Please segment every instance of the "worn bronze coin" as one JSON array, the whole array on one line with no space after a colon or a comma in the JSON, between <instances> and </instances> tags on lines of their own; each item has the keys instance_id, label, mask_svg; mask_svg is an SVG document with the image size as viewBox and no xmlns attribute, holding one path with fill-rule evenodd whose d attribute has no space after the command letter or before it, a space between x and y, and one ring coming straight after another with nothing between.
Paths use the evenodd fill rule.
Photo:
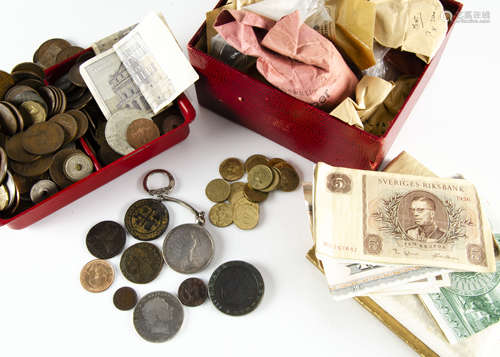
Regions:
<instances>
[{"instance_id":1,"label":"worn bronze coin","mask_svg":"<svg viewBox=\"0 0 500 357\"><path fill-rule=\"evenodd\" d=\"M38 79L33 79L29 78L31 79L25 79L17 83L21 85L26 85L38 91L39 90L45 85L43 81Z\"/></svg>"},{"instance_id":2,"label":"worn bronze coin","mask_svg":"<svg viewBox=\"0 0 500 357\"><path fill-rule=\"evenodd\" d=\"M32 62L25 62L17 65L12 69L12 73L20 71L28 71L33 73L42 80L45 78L45 74L43 68L39 65Z\"/></svg>"},{"instance_id":3,"label":"worn bronze coin","mask_svg":"<svg viewBox=\"0 0 500 357\"><path fill-rule=\"evenodd\" d=\"M280 183L279 188L281 191L290 192L294 190L299 186L300 180L298 175L294 168L290 166L284 166L277 168L279 172L280 176Z\"/></svg>"},{"instance_id":4,"label":"worn bronze coin","mask_svg":"<svg viewBox=\"0 0 500 357\"><path fill-rule=\"evenodd\" d=\"M206 187L205 191L207 198L216 203L225 201L229 197L230 193L230 184L225 181L221 179L215 179L210 181Z\"/></svg>"},{"instance_id":5,"label":"worn bronze coin","mask_svg":"<svg viewBox=\"0 0 500 357\"><path fill-rule=\"evenodd\" d=\"M34 155L28 152L23 148L22 143L22 139L23 133L18 133L11 137L7 142L5 146L6 153L9 158L18 162L25 163L33 162L41 157L38 155Z\"/></svg>"},{"instance_id":6,"label":"worn bronze coin","mask_svg":"<svg viewBox=\"0 0 500 357\"><path fill-rule=\"evenodd\" d=\"M148 241L158 238L166 231L169 221L169 214L167 209L160 201L153 199L142 199L131 205L127 211L125 217L125 227L130 234L139 240Z\"/></svg>"},{"instance_id":7,"label":"worn bronze coin","mask_svg":"<svg viewBox=\"0 0 500 357\"><path fill-rule=\"evenodd\" d=\"M208 289L210 298L215 307L225 314L237 316L246 314L251 312L259 305L264 293L264 282L260 273L254 266L246 262L240 261L231 261L223 264L216 269L209 280Z\"/></svg>"},{"instance_id":8,"label":"worn bronze coin","mask_svg":"<svg viewBox=\"0 0 500 357\"><path fill-rule=\"evenodd\" d=\"M8 164L8 157L6 152L1 146L0 149L0 183L2 183L3 182L7 172Z\"/></svg>"},{"instance_id":9,"label":"worn bronze coin","mask_svg":"<svg viewBox=\"0 0 500 357\"><path fill-rule=\"evenodd\" d=\"M9 73L2 71L0 71L0 100L4 97L5 93L15 84L15 82L13 78Z\"/></svg>"},{"instance_id":10,"label":"worn bronze coin","mask_svg":"<svg viewBox=\"0 0 500 357\"><path fill-rule=\"evenodd\" d=\"M201 279L195 278L188 278L182 282L178 289L178 297L182 304L186 306L193 307L198 306L204 303L208 296L208 292L207 288L205 284Z\"/></svg>"},{"instance_id":11,"label":"worn bronze coin","mask_svg":"<svg viewBox=\"0 0 500 357\"><path fill-rule=\"evenodd\" d=\"M248 174L248 183L253 189L257 190L261 190L266 188L270 186L273 182L274 174L272 170L269 166L262 164L258 164L251 168Z\"/></svg>"},{"instance_id":12,"label":"worn bronze coin","mask_svg":"<svg viewBox=\"0 0 500 357\"><path fill-rule=\"evenodd\" d=\"M77 134L75 138L75 140L80 138L86 133L88 129L89 123L87 116L82 112L78 110L70 110L64 113L70 115L76 120L78 128Z\"/></svg>"},{"instance_id":13,"label":"worn bronze coin","mask_svg":"<svg viewBox=\"0 0 500 357\"><path fill-rule=\"evenodd\" d=\"M52 66L57 63L56 58L59 53L64 49L71 46L71 44L65 40L61 39L51 39L46 41L39 47L35 53L33 58L33 62L40 64L42 67L47 68Z\"/></svg>"},{"instance_id":14,"label":"worn bronze coin","mask_svg":"<svg viewBox=\"0 0 500 357\"><path fill-rule=\"evenodd\" d=\"M66 97L63 98L64 103L63 104L65 108L67 107L68 109L73 110L80 110L84 108L93 98L91 93L89 91L85 91L80 97L75 100L71 101L68 100L66 105Z\"/></svg>"},{"instance_id":15,"label":"worn bronze coin","mask_svg":"<svg viewBox=\"0 0 500 357\"><path fill-rule=\"evenodd\" d=\"M159 274L163 265L163 258L160 250L153 244L145 242L141 242L133 245L128 248L123 252L120 263L120 268L124 276L133 283L142 284L148 283L155 279Z\"/></svg>"},{"instance_id":16,"label":"worn bronze coin","mask_svg":"<svg viewBox=\"0 0 500 357\"><path fill-rule=\"evenodd\" d=\"M114 270L110 263L104 260L97 259L89 262L85 265L81 271L80 276L80 281L83 288L90 292L101 292L105 290L110 287L113 282L114 278Z\"/></svg>"},{"instance_id":17,"label":"worn bronze coin","mask_svg":"<svg viewBox=\"0 0 500 357\"><path fill-rule=\"evenodd\" d=\"M243 164L239 159L235 158L228 158L221 163L219 167L219 172L224 179L228 181L234 181L238 180L243 177L245 170Z\"/></svg>"},{"instance_id":18,"label":"worn bronze coin","mask_svg":"<svg viewBox=\"0 0 500 357\"><path fill-rule=\"evenodd\" d=\"M113 298L113 303L118 310L127 311L132 309L136 306L138 298L136 292L133 288L129 287L121 287L114 293Z\"/></svg>"},{"instance_id":19,"label":"worn bronze coin","mask_svg":"<svg viewBox=\"0 0 500 357\"><path fill-rule=\"evenodd\" d=\"M243 198L236 202L233 206L233 221L235 225L239 228L244 230L248 230L252 229L256 227L259 221L259 207L257 203L250 202Z\"/></svg>"},{"instance_id":20,"label":"worn bronze coin","mask_svg":"<svg viewBox=\"0 0 500 357\"><path fill-rule=\"evenodd\" d=\"M247 183L243 182L232 182L230 185L230 195L228 199L231 203L233 201L232 198L236 193L241 192L242 192Z\"/></svg>"},{"instance_id":21,"label":"worn bronze coin","mask_svg":"<svg viewBox=\"0 0 500 357\"><path fill-rule=\"evenodd\" d=\"M68 149L63 149L57 152L53 157L53 161L49 169L50 176L55 183L62 189L72 184L73 182L67 178L64 173L63 166L65 161L68 156L74 153L80 152L82 151L70 148L66 148Z\"/></svg>"},{"instance_id":22,"label":"worn bronze coin","mask_svg":"<svg viewBox=\"0 0 500 357\"><path fill-rule=\"evenodd\" d=\"M63 48L56 56L56 63L60 63L70 58L83 51L84 49L80 47L76 46L68 46L70 47Z\"/></svg>"},{"instance_id":23,"label":"worn bronze coin","mask_svg":"<svg viewBox=\"0 0 500 357\"><path fill-rule=\"evenodd\" d=\"M273 167L272 168L273 174L274 174L272 183L271 184L271 185L266 188L261 190L263 192L270 192L275 190L279 187L281 180L281 178L279 170Z\"/></svg>"},{"instance_id":24,"label":"worn bronze coin","mask_svg":"<svg viewBox=\"0 0 500 357\"><path fill-rule=\"evenodd\" d=\"M115 161L121 158L122 156L114 151L110 146L106 143L102 145L99 148L97 153L99 161L105 166L110 164Z\"/></svg>"},{"instance_id":25,"label":"worn bronze coin","mask_svg":"<svg viewBox=\"0 0 500 357\"><path fill-rule=\"evenodd\" d=\"M226 203L218 203L211 208L209 212L209 219L212 224L218 227L225 227L231 225L233 221L233 209L231 205Z\"/></svg>"},{"instance_id":26,"label":"worn bronze coin","mask_svg":"<svg viewBox=\"0 0 500 357\"><path fill-rule=\"evenodd\" d=\"M43 106L46 111L48 110L48 106L44 99L40 95L38 92L29 86L23 85L18 84L11 88L5 95L5 101L7 101L14 105L18 106L25 102L29 101L33 101L38 103Z\"/></svg>"},{"instance_id":27,"label":"worn bronze coin","mask_svg":"<svg viewBox=\"0 0 500 357\"><path fill-rule=\"evenodd\" d=\"M90 253L97 258L102 259L109 259L119 254L122 250L125 244L126 238L126 234L124 229L120 224L113 221L102 221L92 227L87 234L86 239L86 245Z\"/></svg>"},{"instance_id":28,"label":"worn bronze coin","mask_svg":"<svg viewBox=\"0 0 500 357\"><path fill-rule=\"evenodd\" d=\"M52 155L47 155L40 158L32 162L28 163L21 163L14 161L10 161L9 165L12 170L16 173L22 176L29 177L36 177L41 175L47 171L51 165L53 160Z\"/></svg>"},{"instance_id":29,"label":"worn bronze coin","mask_svg":"<svg viewBox=\"0 0 500 357\"><path fill-rule=\"evenodd\" d=\"M23 131L27 125L25 125L24 117L23 117L21 113L16 106L11 103L7 102L4 102L5 105L9 107L9 108L16 118L17 124L18 124L18 128L17 131Z\"/></svg>"},{"instance_id":30,"label":"worn bronze coin","mask_svg":"<svg viewBox=\"0 0 500 357\"><path fill-rule=\"evenodd\" d=\"M262 202L267 199L268 195L268 193L252 189L247 183L244 188L243 192L246 199L252 202L258 203Z\"/></svg>"},{"instance_id":31,"label":"worn bronze coin","mask_svg":"<svg viewBox=\"0 0 500 357\"><path fill-rule=\"evenodd\" d=\"M64 145L72 141L76 138L78 131L78 125L76 120L73 116L63 113L56 115L49 120L49 122L53 122L61 126L64 132L64 140L63 145Z\"/></svg>"},{"instance_id":32,"label":"worn bronze coin","mask_svg":"<svg viewBox=\"0 0 500 357\"><path fill-rule=\"evenodd\" d=\"M268 161L270 161L264 156L259 154L255 154L255 155L250 156L245 162L244 166L247 173L255 166L261 164L268 165Z\"/></svg>"},{"instance_id":33,"label":"worn bronze coin","mask_svg":"<svg viewBox=\"0 0 500 357\"><path fill-rule=\"evenodd\" d=\"M40 104L36 102L32 101L26 101L19 106L19 110L26 125L28 127L36 123L40 123L45 121L47 117L47 112L44 107Z\"/></svg>"},{"instance_id":34,"label":"worn bronze coin","mask_svg":"<svg viewBox=\"0 0 500 357\"><path fill-rule=\"evenodd\" d=\"M175 114L170 114L161 121L161 130L162 134L164 134L170 131L175 129L184 123L184 119L181 115Z\"/></svg>"},{"instance_id":35,"label":"worn bronze coin","mask_svg":"<svg viewBox=\"0 0 500 357\"><path fill-rule=\"evenodd\" d=\"M18 121L15 114L11 110L8 102L0 101L0 130L5 134L10 136L15 134L18 130Z\"/></svg>"},{"instance_id":36,"label":"worn bronze coin","mask_svg":"<svg viewBox=\"0 0 500 357\"><path fill-rule=\"evenodd\" d=\"M80 73L80 65L79 63L75 63L71 68L69 72L69 78L72 83L76 86L86 88L86 84L82 77Z\"/></svg>"},{"instance_id":37,"label":"worn bronze coin","mask_svg":"<svg viewBox=\"0 0 500 357\"><path fill-rule=\"evenodd\" d=\"M140 118L133 121L128 127L126 133L126 138L128 143L135 149L136 149L156 139L160 136L160 131L156 124L150 119L144 118Z\"/></svg>"},{"instance_id":38,"label":"worn bronze coin","mask_svg":"<svg viewBox=\"0 0 500 357\"><path fill-rule=\"evenodd\" d=\"M34 124L23 133L22 140L22 144L25 150L33 154L40 155L51 154L61 147L64 141L64 131L61 126L53 122L44 122L42 123Z\"/></svg>"}]
</instances>

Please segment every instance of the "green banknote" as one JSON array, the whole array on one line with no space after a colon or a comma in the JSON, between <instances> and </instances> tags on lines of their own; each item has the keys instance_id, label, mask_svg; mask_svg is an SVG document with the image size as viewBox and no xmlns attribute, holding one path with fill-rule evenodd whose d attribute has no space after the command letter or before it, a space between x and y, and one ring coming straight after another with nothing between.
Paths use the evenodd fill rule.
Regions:
<instances>
[{"instance_id":1,"label":"green banknote","mask_svg":"<svg viewBox=\"0 0 500 357\"><path fill-rule=\"evenodd\" d=\"M435 293L426 295L420 295L421 299L443 331L450 343L455 343L461 340L479 332L500 321L500 261L496 262L497 271L493 273L456 272L450 274L451 282L451 286L446 288L441 288L439 293ZM500 234L496 234L495 238L500 245Z\"/></svg>"}]
</instances>

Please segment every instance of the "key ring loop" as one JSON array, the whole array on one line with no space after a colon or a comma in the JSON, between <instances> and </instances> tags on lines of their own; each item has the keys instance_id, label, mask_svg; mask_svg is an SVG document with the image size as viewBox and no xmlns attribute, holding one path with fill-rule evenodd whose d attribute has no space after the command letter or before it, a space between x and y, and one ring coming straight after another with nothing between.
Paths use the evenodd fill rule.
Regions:
<instances>
[{"instance_id":1,"label":"key ring loop","mask_svg":"<svg viewBox=\"0 0 500 357\"><path fill-rule=\"evenodd\" d=\"M166 170L160 169L156 169L151 171L146 174L143 180L143 187L146 192L153 196L161 196L168 195L172 190L175 185L175 180L172 174ZM169 180L169 182L168 186L156 189L149 189L148 185L148 181L150 176L155 173L159 173L163 174L167 176Z\"/></svg>"}]
</instances>

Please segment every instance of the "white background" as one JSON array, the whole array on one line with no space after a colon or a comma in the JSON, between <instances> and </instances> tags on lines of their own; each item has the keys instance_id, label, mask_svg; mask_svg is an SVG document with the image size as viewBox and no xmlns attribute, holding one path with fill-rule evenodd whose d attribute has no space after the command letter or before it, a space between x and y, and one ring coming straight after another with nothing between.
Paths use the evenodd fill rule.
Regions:
<instances>
[{"instance_id":1,"label":"white background","mask_svg":"<svg viewBox=\"0 0 500 357\"><path fill-rule=\"evenodd\" d=\"M143 356L190 355L248 356L265 355L312 355L349 356L353 355L416 356L414 352L354 301L333 302L329 297L324 279L304 257L311 244L301 189L291 193L274 193L261 205L261 222L256 230L242 232L233 226L223 229L207 225L216 243L216 255L208 268L196 275L207 281L217 266L226 261L240 259L253 263L262 273L266 287L264 298L256 311L244 317L230 317L219 312L209 301L197 308L186 308L184 324L175 339L162 344L147 343L138 336L132 324L132 313L115 310L111 297L118 287L132 285L141 296L156 289L175 293L185 277L166 267L154 282L142 286L126 282L119 271L119 257L111 258L117 277L110 290L99 294L88 293L80 286L79 275L81 267L93 258L86 249L85 236L90 227L102 220L122 221L126 210L135 200L146 197L138 182L149 169L162 168L173 171L178 183L174 191L175 195L206 211L212 206L204 194L205 183L218 176L218 165L225 157L234 156L244 159L254 153L284 158L296 166L304 180L311 180L313 163L278 145L199 106L193 88L187 93L198 111L190 136L178 145L26 229L15 231L5 227L0 230L0 356L31 355L139 355ZM438 68L387 157L391 159L404 149L439 175L448 177L460 172L477 186L490 210L496 229L500 230L498 212L500 205L498 143L499 139L498 40L500 6L494 0L477 0L466 3L465 11L490 11L491 22L487 24L457 24ZM214 6L216 0L166 1L17 1L2 1L0 68L9 71L17 63L30 60L37 47L48 38L61 37L85 48L96 40L138 21L152 10L162 11L183 49L203 21L206 12ZM194 218L180 206L169 205L171 219L170 228ZM137 242L128 235L127 246Z\"/></svg>"}]
</instances>

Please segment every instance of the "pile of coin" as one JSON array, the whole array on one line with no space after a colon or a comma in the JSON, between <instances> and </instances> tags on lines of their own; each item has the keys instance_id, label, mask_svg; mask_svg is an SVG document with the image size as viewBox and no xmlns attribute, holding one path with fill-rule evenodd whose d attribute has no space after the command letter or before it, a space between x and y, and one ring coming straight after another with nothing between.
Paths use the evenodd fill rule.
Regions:
<instances>
[{"instance_id":1,"label":"pile of coin","mask_svg":"<svg viewBox=\"0 0 500 357\"><path fill-rule=\"evenodd\" d=\"M33 56L33 62L36 63L45 69L51 67L68 59L83 51L83 48L76 46L71 45L69 42L63 39L56 39L50 39L44 42L36 51Z\"/></svg>"},{"instance_id":2,"label":"pile of coin","mask_svg":"<svg viewBox=\"0 0 500 357\"><path fill-rule=\"evenodd\" d=\"M219 227L227 227L233 223L240 229L249 230L255 228L259 222L260 210L259 204L267 199L270 192L278 190L288 192L295 190L299 184L299 177L292 165L282 159L276 158L270 159L258 153L249 157L244 163L236 158L228 158L219 165L219 172L223 179L215 179L209 182L205 190L206 196L212 201L217 203L210 209L209 219L212 224ZM243 177L246 171L248 178L248 182L242 182L236 181Z\"/></svg>"}]
</instances>

